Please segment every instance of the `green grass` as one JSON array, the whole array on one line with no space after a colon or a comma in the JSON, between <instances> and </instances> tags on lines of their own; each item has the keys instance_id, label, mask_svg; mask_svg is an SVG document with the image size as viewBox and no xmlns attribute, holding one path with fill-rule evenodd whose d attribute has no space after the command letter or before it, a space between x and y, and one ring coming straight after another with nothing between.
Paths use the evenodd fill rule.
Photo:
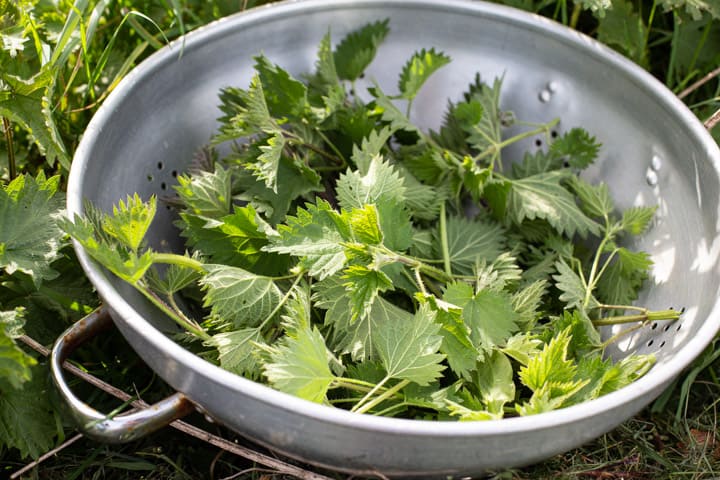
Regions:
<instances>
[{"instance_id":1,"label":"green grass","mask_svg":"<svg viewBox=\"0 0 720 480\"><path fill-rule=\"evenodd\" d=\"M7 41L0 46L0 109L5 133L0 139L0 181L4 184L17 174L35 174L40 170L66 178L71 156L90 118L121 78L140 61L172 39L213 20L263 2L232 0L209 2L201 0L132 0L98 1L0 0L0 32ZM636 417L591 443L531 467L498 473L497 478L538 479L707 479L720 476L720 438L716 437L718 417L720 346L716 341L660 399ZM600 39L644 67L676 93L680 93L720 65L720 9L712 3L662 0L655 2L615 0L602 18L590 8L604 3L597 0L508 0L502 2L556 19ZM22 477L30 479L88 479L283 478L278 474L168 427L137 442L119 446L102 445L84 438L61 450ZM35 289L25 276L0 271L0 312L25 306L26 334L49 346L63 329L99 303L68 247L63 258L53 266L61 272L61 278ZM143 399L153 402L171 390L148 369L116 332L94 340L73 357L88 372L131 394L142 392ZM683 98L702 121L720 109L720 83L715 77ZM104 411L111 411L122 403L75 379L73 385L84 400ZM0 477L7 476L33 461L0 441ZM57 422L53 444L59 445L76 435L72 425L63 417L56 399L48 406ZM236 435L195 415L191 420L212 433L236 441ZM29 86L20 97L1 75L24 78ZM709 5L709 10L685 8L689 5ZM720 141L720 126L712 132ZM14 50L7 39L16 39Z\"/></svg>"}]
</instances>

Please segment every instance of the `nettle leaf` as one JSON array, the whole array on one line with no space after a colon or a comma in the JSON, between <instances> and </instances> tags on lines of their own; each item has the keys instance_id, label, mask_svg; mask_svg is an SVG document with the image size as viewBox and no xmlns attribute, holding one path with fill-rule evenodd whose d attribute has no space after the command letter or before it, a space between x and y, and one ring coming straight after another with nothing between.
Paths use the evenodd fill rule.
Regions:
<instances>
[{"instance_id":1,"label":"nettle leaf","mask_svg":"<svg viewBox=\"0 0 720 480\"><path fill-rule=\"evenodd\" d=\"M393 282L383 271L360 265L350 265L344 271L342 277L346 289L351 302L351 321L355 321L358 317L362 317L369 314L370 308L379 294L381 292L393 289Z\"/></svg>"},{"instance_id":2,"label":"nettle leaf","mask_svg":"<svg viewBox=\"0 0 720 480\"><path fill-rule=\"evenodd\" d=\"M559 183L567 176L563 172L553 171L515 180L508 180L502 185L496 185L492 195L488 195L488 200L496 214L506 215L516 223L520 224L525 220L544 219L561 234L571 237L576 234L585 237L589 233L594 234L598 232L600 226L584 214L576 204L574 196Z\"/></svg>"},{"instance_id":3,"label":"nettle leaf","mask_svg":"<svg viewBox=\"0 0 720 480\"><path fill-rule=\"evenodd\" d=\"M57 432L57 420L53 413L55 409L51 403L50 387L46 371L40 365L32 368L31 379L23 384L22 388L14 389L4 379L0 379L0 443L10 448L17 448L21 457L37 458L51 449L54 445Z\"/></svg>"},{"instance_id":4,"label":"nettle leaf","mask_svg":"<svg viewBox=\"0 0 720 480\"><path fill-rule=\"evenodd\" d=\"M607 303L617 305L628 305L637 299L638 293L647 277L652 263L650 256L645 252L633 252L621 246L617 251L615 257L604 271L597 284L597 294Z\"/></svg>"},{"instance_id":5,"label":"nettle leaf","mask_svg":"<svg viewBox=\"0 0 720 480\"><path fill-rule=\"evenodd\" d=\"M476 220L471 220L461 216L452 215L447 217L446 224L446 233L448 252L453 272L462 275L472 275L476 266L481 261L492 261L505 250L505 234L503 227L496 222ZM434 233L434 250L436 258L442 258L442 233L439 228Z\"/></svg>"},{"instance_id":6,"label":"nettle leaf","mask_svg":"<svg viewBox=\"0 0 720 480\"><path fill-rule=\"evenodd\" d=\"M199 281L205 293L203 306L211 308L211 315L224 323L232 325L234 329L256 326L268 318L280 302L283 294L271 278L257 275L239 268L222 265L206 265L207 274Z\"/></svg>"},{"instance_id":7,"label":"nettle leaf","mask_svg":"<svg viewBox=\"0 0 720 480\"><path fill-rule=\"evenodd\" d=\"M641 206L635 206L624 210L620 221L621 229L626 232L632 235L641 235L647 230L654 216L658 206L643 207Z\"/></svg>"},{"instance_id":8,"label":"nettle leaf","mask_svg":"<svg viewBox=\"0 0 720 480\"><path fill-rule=\"evenodd\" d=\"M377 208L370 203L359 208L353 208L350 214L350 224L354 235L357 240L363 243L373 245L378 245L382 243L383 238L379 223Z\"/></svg>"},{"instance_id":9,"label":"nettle leaf","mask_svg":"<svg viewBox=\"0 0 720 480\"><path fill-rule=\"evenodd\" d=\"M439 378L444 367L441 363L445 356L438 352L443 338L439 335L440 325L435 322L435 313L426 306L421 306L416 313L409 318L395 318L388 322L378 323L373 343L380 359L387 373L388 377L409 380L421 385L426 385Z\"/></svg>"},{"instance_id":10,"label":"nettle leaf","mask_svg":"<svg viewBox=\"0 0 720 480\"><path fill-rule=\"evenodd\" d=\"M540 314L539 309L542 304L543 298L547 291L548 283L544 278L533 282L512 294L512 305L513 309L519 316L519 323L529 330L534 326Z\"/></svg>"},{"instance_id":11,"label":"nettle leaf","mask_svg":"<svg viewBox=\"0 0 720 480\"><path fill-rule=\"evenodd\" d=\"M414 99L428 78L436 71L451 62L450 57L441 52L436 52L433 47L429 50L423 49L414 53L403 67L398 84L398 88L401 93L401 97L408 100Z\"/></svg>"},{"instance_id":12,"label":"nettle leaf","mask_svg":"<svg viewBox=\"0 0 720 480\"><path fill-rule=\"evenodd\" d=\"M566 263L563 258L555 262L555 267L558 273L552 276L556 283L555 286L562 292L558 299L566 303L566 309L577 308L583 310L590 309L596 307L599 303L591 293L589 300L586 305L587 288L578 274Z\"/></svg>"},{"instance_id":13,"label":"nettle leaf","mask_svg":"<svg viewBox=\"0 0 720 480\"><path fill-rule=\"evenodd\" d=\"M366 175L370 168L372 162L374 158L380 156L383 149L392 136L393 132L392 129L386 126L379 130L373 129L367 136L363 138L358 148L358 144L353 144L352 161L356 164L358 172L362 175Z\"/></svg>"},{"instance_id":14,"label":"nettle leaf","mask_svg":"<svg viewBox=\"0 0 720 480\"><path fill-rule=\"evenodd\" d=\"M453 311L436 310L437 314L437 322L441 324L442 328L439 334L444 338L440 347L440 352L446 356L450 369L460 377L469 380L471 372L476 368L479 354L469 337L469 330L463 321L460 309Z\"/></svg>"},{"instance_id":15,"label":"nettle leaf","mask_svg":"<svg viewBox=\"0 0 720 480\"><path fill-rule=\"evenodd\" d=\"M720 6L715 2L711 0L660 0L659 3L666 11L676 10L685 7L685 10L691 15L694 20L700 20L704 12L708 12L714 19L720 19Z\"/></svg>"},{"instance_id":16,"label":"nettle leaf","mask_svg":"<svg viewBox=\"0 0 720 480\"><path fill-rule=\"evenodd\" d=\"M148 271L149 281L151 282L152 288L167 295L171 295L183 289L188 287L198 281L200 277L200 273L192 268L174 264L168 265L162 277L154 270ZM199 260L199 256L196 252L192 258Z\"/></svg>"},{"instance_id":17,"label":"nettle leaf","mask_svg":"<svg viewBox=\"0 0 720 480\"><path fill-rule=\"evenodd\" d=\"M257 178L265 182L265 185L273 191L277 193L278 177L278 171L283 150L286 144L285 138L281 131L277 131L267 138L266 142L258 147L262 153L256 158L256 162L247 164L247 168L255 174Z\"/></svg>"},{"instance_id":18,"label":"nettle leaf","mask_svg":"<svg viewBox=\"0 0 720 480\"><path fill-rule=\"evenodd\" d=\"M102 225L104 232L116 239L123 245L135 251L139 248L154 218L156 211L156 196L151 196L147 203L143 202L137 193L132 196L128 196L125 203L122 199L114 206L112 215L104 215L102 221Z\"/></svg>"},{"instance_id":19,"label":"nettle leaf","mask_svg":"<svg viewBox=\"0 0 720 480\"><path fill-rule=\"evenodd\" d=\"M264 365L263 372L273 386L279 390L318 403L325 401L327 392L335 378L329 366L329 357L323 336L317 328L306 328L298 330L295 336L291 337L286 336L279 346L275 347L270 355L270 362Z\"/></svg>"},{"instance_id":20,"label":"nettle leaf","mask_svg":"<svg viewBox=\"0 0 720 480\"><path fill-rule=\"evenodd\" d=\"M405 186L405 194L406 206L413 219L418 220L434 221L439 217L441 205L451 197L451 192L449 187L444 185L436 186L424 184L417 179L404 165L400 164L397 168Z\"/></svg>"},{"instance_id":21,"label":"nettle leaf","mask_svg":"<svg viewBox=\"0 0 720 480\"><path fill-rule=\"evenodd\" d=\"M600 183L596 185L592 185L576 176L571 176L570 185L580 200L580 207L588 216L593 217L605 218L609 217L615 207L609 191L608 186L604 183Z\"/></svg>"},{"instance_id":22,"label":"nettle leaf","mask_svg":"<svg viewBox=\"0 0 720 480\"><path fill-rule=\"evenodd\" d=\"M253 379L258 377L259 362L255 354L257 348L256 344L263 343L261 332L259 328L244 328L227 332L223 332L212 336L206 344L217 349L219 354L218 359L222 368L231 372Z\"/></svg>"},{"instance_id":23,"label":"nettle leaf","mask_svg":"<svg viewBox=\"0 0 720 480\"><path fill-rule=\"evenodd\" d=\"M513 178L522 178L563 168L563 159L552 153L541 150L534 152L525 152L522 162L513 162L512 169Z\"/></svg>"},{"instance_id":24,"label":"nettle leaf","mask_svg":"<svg viewBox=\"0 0 720 480\"><path fill-rule=\"evenodd\" d=\"M463 306L462 318L470 330L470 339L479 350L490 351L493 347L505 345L509 338L518 331L518 314L513 310L511 297L507 293L483 290L475 294L470 301Z\"/></svg>"},{"instance_id":25,"label":"nettle leaf","mask_svg":"<svg viewBox=\"0 0 720 480\"><path fill-rule=\"evenodd\" d=\"M343 209L349 211L356 208L363 208L367 204L372 204L376 206L380 229L383 235L385 245L389 248L394 250L403 251L410 247L412 235L412 227L409 215L404 206L405 198L405 186L402 178L394 168L380 157L376 155L370 163L367 173L363 175L358 171L349 171L341 175L338 179L336 189L338 201Z\"/></svg>"},{"instance_id":26,"label":"nettle leaf","mask_svg":"<svg viewBox=\"0 0 720 480\"><path fill-rule=\"evenodd\" d=\"M329 30L323 37L318 47L317 58L315 65L316 75L321 81L323 85L336 85L340 83L340 79L338 75L332 50L331 36Z\"/></svg>"},{"instance_id":27,"label":"nettle leaf","mask_svg":"<svg viewBox=\"0 0 720 480\"><path fill-rule=\"evenodd\" d=\"M48 63L40 72L28 79L24 79L4 72L0 72L0 115L19 125L31 134L32 139L46 158L49 165L54 166L56 159L68 171L70 167L70 157L67 152L53 116L54 104L51 98L54 71Z\"/></svg>"},{"instance_id":28,"label":"nettle leaf","mask_svg":"<svg viewBox=\"0 0 720 480\"><path fill-rule=\"evenodd\" d=\"M32 357L27 354L15 343L11 337L7 335L5 329L0 329L0 378L7 382L14 389L21 389L25 383L31 380L32 376L32 367L36 365L37 361ZM4 314L8 312L0 312Z\"/></svg>"},{"instance_id":29,"label":"nettle leaf","mask_svg":"<svg viewBox=\"0 0 720 480\"><path fill-rule=\"evenodd\" d=\"M478 262L474 271L476 288L478 290L486 289L499 292L508 289L508 285L515 284L521 280L522 276L522 270L517 264L516 259L511 252L504 252L489 264L484 260Z\"/></svg>"},{"instance_id":30,"label":"nettle leaf","mask_svg":"<svg viewBox=\"0 0 720 480\"><path fill-rule=\"evenodd\" d=\"M279 236L270 238L270 245L263 247L264 251L288 254L300 258L300 266L308 270L308 274L321 280L343 269L346 262L344 242L351 240L350 226L348 220L333 209L327 201L319 199L316 204L306 204L306 209L298 208L295 216L287 216L286 223L277 226Z\"/></svg>"},{"instance_id":31,"label":"nettle leaf","mask_svg":"<svg viewBox=\"0 0 720 480\"><path fill-rule=\"evenodd\" d=\"M552 142L550 149L550 153L557 157L562 159L567 162L569 166L580 169L583 169L592 164L597 157L601 144L596 141L595 137L591 136L587 131L581 128L573 128Z\"/></svg>"},{"instance_id":32,"label":"nettle leaf","mask_svg":"<svg viewBox=\"0 0 720 480\"><path fill-rule=\"evenodd\" d=\"M219 218L231 213L231 206L232 196L231 192L232 180L230 171L217 164L214 172L196 172L191 176L183 174L177 177L178 185L174 187L187 211L195 215L211 218Z\"/></svg>"},{"instance_id":33,"label":"nettle leaf","mask_svg":"<svg viewBox=\"0 0 720 480\"><path fill-rule=\"evenodd\" d=\"M505 354L495 349L490 355L488 355L478 367L476 373L476 383L482 400L486 406L487 411L498 418L502 418L504 414L504 405L515 400L515 387L513 369L511 362Z\"/></svg>"},{"instance_id":34,"label":"nettle leaf","mask_svg":"<svg viewBox=\"0 0 720 480\"><path fill-rule=\"evenodd\" d=\"M464 130L468 133L467 142L480 152L484 152L489 148L502 142L502 121L503 113L499 107L502 78L496 78L491 86L481 82L478 74L466 99L476 116L468 116L461 124ZM474 101L480 105L482 113L479 122L472 124L466 123L469 119L476 118L479 108L473 105ZM492 158L500 159L500 152L496 151Z\"/></svg>"},{"instance_id":35,"label":"nettle leaf","mask_svg":"<svg viewBox=\"0 0 720 480\"><path fill-rule=\"evenodd\" d=\"M581 358L596 350L600 346L601 342L600 334L587 315L581 311L573 310L572 312L568 311L564 311L562 315L553 321L553 328L557 331L569 331L570 340L568 346L568 351L570 356L576 358Z\"/></svg>"},{"instance_id":36,"label":"nettle leaf","mask_svg":"<svg viewBox=\"0 0 720 480\"><path fill-rule=\"evenodd\" d=\"M24 335L25 315L26 311L25 307L17 307L12 310L6 311L0 311L0 329L8 338L15 339L23 335Z\"/></svg>"},{"instance_id":37,"label":"nettle leaf","mask_svg":"<svg viewBox=\"0 0 720 480\"><path fill-rule=\"evenodd\" d=\"M131 284L136 284L146 273L153 263L152 253L149 249L141 255L118 246L109 244L106 239L100 238L92 221L86 218L81 217L76 214L73 222L66 218L60 218L57 223L60 228L74 238L92 258L123 280Z\"/></svg>"},{"instance_id":38,"label":"nettle leaf","mask_svg":"<svg viewBox=\"0 0 720 480\"><path fill-rule=\"evenodd\" d=\"M307 87L301 82L295 79L285 70L270 62L263 54L255 57L255 69L258 73L269 112L274 117L293 117L300 118L304 116L308 107L307 94Z\"/></svg>"},{"instance_id":39,"label":"nettle leaf","mask_svg":"<svg viewBox=\"0 0 720 480\"><path fill-rule=\"evenodd\" d=\"M565 387L574 381L578 366L568 357L568 350L571 338L569 328L559 333L545 346L541 352L531 358L526 366L521 367L519 371L519 377L522 383L534 392L550 387L550 398L566 394Z\"/></svg>"},{"instance_id":40,"label":"nettle leaf","mask_svg":"<svg viewBox=\"0 0 720 480\"><path fill-rule=\"evenodd\" d=\"M612 0L612 8L608 9L600 20L598 28L598 40L617 49L635 62L646 67L648 54L647 41L648 30L641 15L633 7L633 3L625 0Z\"/></svg>"},{"instance_id":41,"label":"nettle leaf","mask_svg":"<svg viewBox=\"0 0 720 480\"><path fill-rule=\"evenodd\" d=\"M514 335L508 339L505 346L499 349L504 353L516 361L523 366L527 366L531 358L535 357L542 350L543 342L530 332L521 332Z\"/></svg>"},{"instance_id":42,"label":"nettle leaf","mask_svg":"<svg viewBox=\"0 0 720 480\"><path fill-rule=\"evenodd\" d=\"M261 133L271 133L279 130L277 123L272 117L266 102L264 89L260 77L257 73L253 77L247 90L237 89L226 89L221 93L222 109L225 113L219 133L213 138L212 143L217 144L230 140L242 138Z\"/></svg>"},{"instance_id":43,"label":"nettle leaf","mask_svg":"<svg viewBox=\"0 0 720 480\"><path fill-rule=\"evenodd\" d=\"M388 96L382 91L378 85L367 89L374 96L375 112L380 114L381 119L385 122L389 123L390 128L394 133L401 130L409 132L413 132L420 135L421 133L417 126L409 120L406 114L402 112Z\"/></svg>"},{"instance_id":44,"label":"nettle leaf","mask_svg":"<svg viewBox=\"0 0 720 480\"><path fill-rule=\"evenodd\" d=\"M56 223L64 206L64 195L58 192L59 177L53 177L47 180L42 173L36 178L22 174L0 189L0 269L11 275L17 271L30 275L37 287L44 280L55 278L57 274L49 265L59 257L59 250L64 244L61 230Z\"/></svg>"},{"instance_id":45,"label":"nettle leaf","mask_svg":"<svg viewBox=\"0 0 720 480\"><path fill-rule=\"evenodd\" d=\"M356 80L364 71L374 58L378 47L383 41L389 32L389 19L383 20L365 25L361 28L350 33L344 38L336 48L334 54L334 61L339 78L352 81Z\"/></svg>"}]
</instances>

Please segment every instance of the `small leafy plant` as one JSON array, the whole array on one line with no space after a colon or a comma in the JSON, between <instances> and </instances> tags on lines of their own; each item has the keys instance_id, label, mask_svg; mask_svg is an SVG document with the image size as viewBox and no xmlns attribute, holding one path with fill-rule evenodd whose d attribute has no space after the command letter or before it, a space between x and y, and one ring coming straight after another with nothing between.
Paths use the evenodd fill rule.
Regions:
<instances>
[{"instance_id":1,"label":"small leafy plant","mask_svg":"<svg viewBox=\"0 0 720 480\"><path fill-rule=\"evenodd\" d=\"M603 357L603 350L615 337L602 341L597 326L678 319L680 312L632 306L652 264L648 254L622 247L622 239L644 233L653 218L654 207L633 207L618 213L606 184L591 185L578 175L597 158L600 146L588 132L577 127L558 135L558 118L542 124L522 122L499 107L502 78L486 85L477 77L460 101L450 103L440 130L424 132L410 120L413 104L427 78L451 61L446 54L427 48L414 53L402 69L395 94L390 95L373 83L369 101L362 100L356 85L389 32L388 21L377 21L347 35L334 49L329 32L320 43L315 70L300 81L262 55L256 57L255 74L247 88L227 88L221 92L222 125L212 144L233 142L233 153L220 161L212 148L199 154L190 172L179 176L174 201L179 210L178 228L192 252L181 255L148 249L145 238L156 211L157 200L128 196L106 214L88 204L86 216L60 222L94 259L129 283L187 331L178 339L224 368L309 400L371 414L417 418L483 420L544 412L589 400L633 382L653 365L653 355L631 355L617 362ZM502 157L505 146L544 134L550 148L529 153L512 164ZM527 126L524 132L505 139L503 131L512 124Z\"/></svg>"}]
</instances>

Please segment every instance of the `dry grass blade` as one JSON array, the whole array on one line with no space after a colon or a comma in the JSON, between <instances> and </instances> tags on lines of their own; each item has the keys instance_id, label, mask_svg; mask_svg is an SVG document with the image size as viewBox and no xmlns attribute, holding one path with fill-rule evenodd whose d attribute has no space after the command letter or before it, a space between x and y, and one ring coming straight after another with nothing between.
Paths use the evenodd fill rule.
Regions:
<instances>
[{"instance_id":1,"label":"dry grass blade","mask_svg":"<svg viewBox=\"0 0 720 480\"><path fill-rule=\"evenodd\" d=\"M21 478L21 476L38 466L44 461L52 457L64 449L68 447L77 441L84 437L82 434L77 434L64 442L57 447L47 452L36 460L30 463L13 473L9 478L9 480L15 480Z\"/></svg>"},{"instance_id":2,"label":"dry grass blade","mask_svg":"<svg viewBox=\"0 0 720 480\"><path fill-rule=\"evenodd\" d=\"M714 78L720 75L720 66L710 72L700 79L688 87L677 95L681 100Z\"/></svg>"},{"instance_id":3,"label":"dry grass blade","mask_svg":"<svg viewBox=\"0 0 720 480\"><path fill-rule=\"evenodd\" d=\"M705 119L704 125L708 131L712 130L719 122L720 124L720 109L719 109L714 113L706 120Z\"/></svg>"},{"instance_id":4,"label":"dry grass blade","mask_svg":"<svg viewBox=\"0 0 720 480\"><path fill-rule=\"evenodd\" d=\"M331 478L307 470L234 443L183 421L177 420L170 424L170 426L186 434L190 435L207 443L256 463L272 469L278 473L290 475L303 480L332 480ZM132 396L117 388L78 368L66 361L63 366L66 370L87 382L124 402L129 402L134 408L148 408L148 404L141 400L132 400ZM46 358L51 351L28 336L21 336L19 340ZM73 442L68 441L53 451L43 456L35 462L14 473L12 478L19 478L19 475L36 466L42 461Z\"/></svg>"}]
</instances>

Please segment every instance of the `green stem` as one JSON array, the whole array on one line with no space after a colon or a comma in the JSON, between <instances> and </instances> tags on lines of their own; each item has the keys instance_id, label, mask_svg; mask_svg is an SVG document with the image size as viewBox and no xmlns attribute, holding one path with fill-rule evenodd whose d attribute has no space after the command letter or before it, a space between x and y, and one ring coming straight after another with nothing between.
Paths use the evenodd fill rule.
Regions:
<instances>
[{"instance_id":1,"label":"green stem","mask_svg":"<svg viewBox=\"0 0 720 480\"><path fill-rule=\"evenodd\" d=\"M9 180L11 181L17 176L13 137L12 126L8 118L3 116L2 121L5 138L7 146L8 170Z\"/></svg>"},{"instance_id":2,"label":"green stem","mask_svg":"<svg viewBox=\"0 0 720 480\"><path fill-rule=\"evenodd\" d=\"M153 263L170 264L186 267L202 273L207 273L203 263L194 259L183 255L168 253L152 252L152 259Z\"/></svg>"},{"instance_id":3,"label":"green stem","mask_svg":"<svg viewBox=\"0 0 720 480\"><path fill-rule=\"evenodd\" d=\"M353 406L350 411L353 412L357 411L362 408L367 401L379 390L383 387L382 386L392 377L386 376L378 383L358 401L358 403Z\"/></svg>"},{"instance_id":4,"label":"green stem","mask_svg":"<svg viewBox=\"0 0 720 480\"><path fill-rule=\"evenodd\" d=\"M574 4L569 24L569 28L576 29L579 19L581 12L581 5L578 0L576 0Z\"/></svg>"},{"instance_id":5,"label":"green stem","mask_svg":"<svg viewBox=\"0 0 720 480\"><path fill-rule=\"evenodd\" d=\"M673 309L652 311L645 309L644 313L604 318L592 321L594 326L605 326L641 322L646 323L656 321L673 321L679 319L682 313ZM632 308L635 310L640 310L637 308Z\"/></svg>"},{"instance_id":6,"label":"green stem","mask_svg":"<svg viewBox=\"0 0 720 480\"><path fill-rule=\"evenodd\" d=\"M450 259L449 249L447 233L447 229L446 208L445 202L441 202L439 224L440 232L442 253L445 272L447 275L452 276L451 262Z\"/></svg>"},{"instance_id":7,"label":"green stem","mask_svg":"<svg viewBox=\"0 0 720 480\"><path fill-rule=\"evenodd\" d=\"M205 341L211 340L211 336L195 323L179 315L169 307L151 290L144 285L139 283L131 284L158 308L162 311L179 325L197 337Z\"/></svg>"},{"instance_id":8,"label":"green stem","mask_svg":"<svg viewBox=\"0 0 720 480\"><path fill-rule=\"evenodd\" d=\"M380 403L388 399L410 383L410 380L402 380L392 387L388 389L382 394L378 396L360 408L356 408L356 413L365 413Z\"/></svg>"},{"instance_id":9,"label":"green stem","mask_svg":"<svg viewBox=\"0 0 720 480\"><path fill-rule=\"evenodd\" d=\"M337 147L332 141L330 141L323 131L318 128L315 129L318 134L328 146L335 154L340 161L342 167L347 167L348 163L341 151Z\"/></svg>"},{"instance_id":10,"label":"green stem","mask_svg":"<svg viewBox=\"0 0 720 480\"><path fill-rule=\"evenodd\" d=\"M595 256L587 281L587 285L585 295L583 302L583 307L587 308L592 297L592 291L594 290L595 284L597 280L596 275L600 260L603 251L606 243L609 241L610 237L606 234L600 243L597 249Z\"/></svg>"},{"instance_id":11,"label":"green stem","mask_svg":"<svg viewBox=\"0 0 720 480\"><path fill-rule=\"evenodd\" d=\"M557 118L535 129L518 134L499 143L493 144L485 150L474 157L472 161L478 162L486 157L501 151L503 148L523 139L548 131L559 123L559 118Z\"/></svg>"},{"instance_id":12,"label":"green stem","mask_svg":"<svg viewBox=\"0 0 720 480\"><path fill-rule=\"evenodd\" d=\"M333 381L335 387L340 387L357 390L360 390L364 392L368 392L377 385L370 382L365 381L357 379L345 377L336 377Z\"/></svg>"}]
</instances>

